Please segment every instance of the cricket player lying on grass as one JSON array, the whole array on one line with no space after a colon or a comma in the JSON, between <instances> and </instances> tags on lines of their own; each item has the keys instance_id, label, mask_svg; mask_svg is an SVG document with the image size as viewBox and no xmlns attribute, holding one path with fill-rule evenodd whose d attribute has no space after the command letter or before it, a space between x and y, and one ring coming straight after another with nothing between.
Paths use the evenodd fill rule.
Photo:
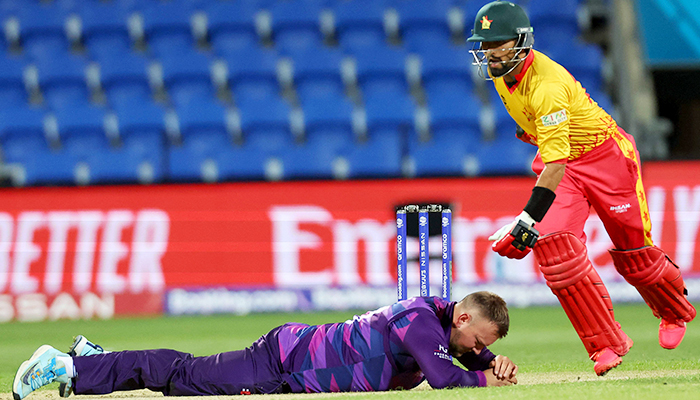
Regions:
<instances>
[{"instance_id":1,"label":"cricket player lying on grass","mask_svg":"<svg viewBox=\"0 0 700 400\"><path fill-rule=\"evenodd\" d=\"M167 349L134 351L107 352L80 335L76 339L67 355L48 345L42 346L19 367L13 383L14 400L22 399L35 390L52 382L60 382L60 396L67 397L72 392L79 394L100 394L145 388L168 395L222 395L319 392L376 391L414 388L426 379L433 388L515 385L518 368L508 357L494 354L485 347L508 334L509 316L505 300L491 292L475 292L458 302L448 302L436 297L416 297L357 316L345 322L313 326L297 323L288 323L273 329L244 350L233 351L202 357ZM456 358L468 371L453 364L452 357Z\"/></svg>"}]
</instances>

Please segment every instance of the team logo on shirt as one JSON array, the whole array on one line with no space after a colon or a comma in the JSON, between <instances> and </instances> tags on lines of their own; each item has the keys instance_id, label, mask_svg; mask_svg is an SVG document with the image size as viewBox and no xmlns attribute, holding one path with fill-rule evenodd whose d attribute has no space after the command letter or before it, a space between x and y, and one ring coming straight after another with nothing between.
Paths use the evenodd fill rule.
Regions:
<instances>
[{"instance_id":1,"label":"team logo on shirt","mask_svg":"<svg viewBox=\"0 0 700 400\"><path fill-rule=\"evenodd\" d=\"M450 360L452 359L448 352L447 348L439 344L438 346L438 350L434 350L434 355L438 357L446 360Z\"/></svg>"},{"instance_id":2,"label":"team logo on shirt","mask_svg":"<svg viewBox=\"0 0 700 400\"><path fill-rule=\"evenodd\" d=\"M494 20L488 20L487 14L482 17L482 20L480 21L482 25L482 29L485 30L490 30L490 26L493 21Z\"/></svg>"},{"instance_id":3,"label":"team logo on shirt","mask_svg":"<svg viewBox=\"0 0 700 400\"><path fill-rule=\"evenodd\" d=\"M568 118L566 110L561 110L554 113L547 115L541 117L541 120L544 126L555 126L567 120Z\"/></svg>"}]
</instances>

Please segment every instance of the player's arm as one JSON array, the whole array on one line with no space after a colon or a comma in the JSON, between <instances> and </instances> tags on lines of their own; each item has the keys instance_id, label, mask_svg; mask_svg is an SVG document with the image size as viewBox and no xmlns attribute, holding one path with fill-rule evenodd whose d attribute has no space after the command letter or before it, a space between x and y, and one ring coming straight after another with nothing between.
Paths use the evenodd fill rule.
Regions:
<instances>
[{"instance_id":1,"label":"player's arm","mask_svg":"<svg viewBox=\"0 0 700 400\"><path fill-rule=\"evenodd\" d=\"M545 166L538 180L537 179L536 187L541 187L549 190L554 193L564 175L566 167L565 163L554 162L550 162L545 164Z\"/></svg>"},{"instance_id":2,"label":"player's arm","mask_svg":"<svg viewBox=\"0 0 700 400\"><path fill-rule=\"evenodd\" d=\"M418 316L413 320L403 339L403 346L415 359L431 387L438 389L453 387L469 387L486 386L487 381L483 371L467 371L453 364L451 357L447 352L449 346L445 339L442 327L434 315L428 315L418 311Z\"/></svg>"},{"instance_id":3,"label":"player's arm","mask_svg":"<svg viewBox=\"0 0 700 400\"><path fill-rule=\"evenodd\" d=\"M491 362L496 358L496 355L491 352L488 348L484 347L479 354L472 352L468 352L457 358L458 361L466 368L471 371L478 370L484 370L490 367Z\"/></svg>"},{"instance_id":4,"label":"player's arm","mask_svg":"<svg viewBox=\"0 0 700 400\"><path fill-rule=\"evenodd\" d=\"M477 370L484 371L490 369L498 379L515 379L518 369L518 367L506 356L493 354L489 349L485 347L478 354L473 352L467 352L457 359L464 367L472 371Z\"/></svg>"},{"instance_id":5,"label":"player's arm","mask_svg":"<svg viewBox=\"0 0 700 400\"><path fill-rule=\"evenodd\" d=\"M532 99L536 116L537 134L538 145L545 167L532 191L530 199L522 211L511 224L504 226L488 238L493 242L492 249L501 255L509 258L520 259L524 257L529 253L539 237L539 233L534 227L536 223L542 220L556 197L555 191L564 175L567 160L570 153L569 132L569 93L565 85L554 83L547 85L541 85Z\"/></svg>"},{"instance_id":6,"label":"player's arm","mask_svg":"<svg viewBox=\"0 0 700 400\"><path fill-rule=\"evenodd\" d=\"M420 312L412 322L403 339L404 348L413 356L431 387L438 389L454 387L472 387L492 385L502 386L512 384L510 381L498 381L490 368L486 371L467 371L453 364L452 360L447 352L448 344L445 340L443 329L434 315L427 315Z\"/></svg>"}]
</instances>

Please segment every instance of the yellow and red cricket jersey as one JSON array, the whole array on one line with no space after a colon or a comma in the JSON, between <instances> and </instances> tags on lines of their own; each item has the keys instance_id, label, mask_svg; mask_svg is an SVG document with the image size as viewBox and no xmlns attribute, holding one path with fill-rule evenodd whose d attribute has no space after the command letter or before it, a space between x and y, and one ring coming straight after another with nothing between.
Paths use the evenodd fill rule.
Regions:
<instances>
[{"instance_id":1,"label":"yellow and red cricket jersey","mask_svg":"<svg viewBox=\"0 0 700 400\"><path fill-rule=\"evenodd\" d=\"M612 117L592 100L581 85L565 68L538 51L532 50L524 61L524 68L516 77L517 81L512 87L508 86L503 78L495 78L493 82L508 112L518 125L525 130L527 136L522 139L538 146L542 159L546 163L555 161L574 160L598 146L617 132L617 126Z\"/></svg>"},{"instance_id":2,"label":"yellow and red cricket jersey","mask_svg":"<svg viewBox=\"0 0 700 400\"><path fill-rule=\"evenodd\" d=\"M538 146L540 152L533 162L533 171L540 175L545 162L567 163L566 172L556 190L557 197L544 218L538 225L541 234L559 231L572 232L585 243L584 225L591 207L595 208L616 248L629 249L652 245L650 219L639 166L639 156L633 138L617 126L613 118L593 101L578 81L563 67L542 53L532 49L524 61L524 68L516 77L516 82L510 87L502 77L494 79L495 86L508 112L520 127L527 132L520 139Z\"/></svg>"}]
</instances>

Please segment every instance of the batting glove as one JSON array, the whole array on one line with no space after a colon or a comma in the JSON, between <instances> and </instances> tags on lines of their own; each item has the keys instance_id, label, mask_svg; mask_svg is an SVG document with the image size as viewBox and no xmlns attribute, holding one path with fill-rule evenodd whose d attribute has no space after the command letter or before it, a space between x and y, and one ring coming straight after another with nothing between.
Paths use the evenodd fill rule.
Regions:
<instances>
[{"instance_id":1,"label":"batting glove","mask_svg":"<svg viewBox=\"0 0 700 400\"><path fill-rule=\"evenodd\" d=\"M491 248L500 255L512 259L522 259L531 251L539 236L539 232L534 227L535 221L525 210L511 223L501 228L487 239L494 242Z\"/></svg>"}]
</instances>

